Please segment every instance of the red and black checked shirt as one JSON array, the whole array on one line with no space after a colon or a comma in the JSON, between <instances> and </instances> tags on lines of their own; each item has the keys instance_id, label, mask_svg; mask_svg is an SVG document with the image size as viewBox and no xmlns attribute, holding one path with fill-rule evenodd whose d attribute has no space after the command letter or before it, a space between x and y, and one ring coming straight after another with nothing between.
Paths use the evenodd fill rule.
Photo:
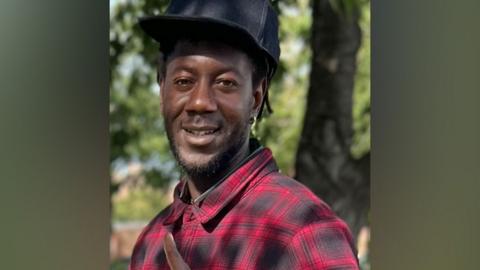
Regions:
<instances>
[{"instance_id":1,"label":"red and black checked shirt","mask_svg":"<svg viewBox=\"0 0 480 270\"><path fill-rule=\"evenodd\" d=\"M187 264L193 269L327 269L359 269L350 233L345 223L335 216L328 206L308 189L298 182L279 173L270 150L265 148L248 161L211 192L199 205L184 203L179 196L185 182L180 183L175 189L174 202L157 216L144 230L137 240L130 263L130 270L146 270L169 269L163 249L162 241L166 232L172 232L178 249Z\"/></svg>"}]
</instances>

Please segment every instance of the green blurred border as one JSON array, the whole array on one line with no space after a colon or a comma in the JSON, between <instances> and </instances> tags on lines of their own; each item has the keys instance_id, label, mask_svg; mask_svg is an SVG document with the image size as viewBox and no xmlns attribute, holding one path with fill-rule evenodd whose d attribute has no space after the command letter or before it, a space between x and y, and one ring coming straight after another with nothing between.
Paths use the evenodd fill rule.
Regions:
<instances>
[{"instance_id":1,"label":"green blurred border","mask_svg":"<svg viewBox=\"0 0 480 270\"><path fill-rule=\"evenodd\" d=\"M372 1L372 184L372 228L371 265L373 270L420 269L478 269L480 210L480 200L478 194L480 187L480 113L479 18L478 13L480 1L408 1Z\"/></svg>"},{"instance_id":2,"label":"green blurred border","mask_svg":"<svg viewBox=\"0 0 480 270\"><path fill-rule=\"evenodd\" d=\"M0 190L1 239L0 256L3 269L53 269L84 270L109 269L109 238L110 224L109 195L108 114L109 68L108 48L109 6L107 1L7 1L0 2L0 31L1 35L0 56L0 137L0 178L2 182Z\"/></svg>"}]
</instances>

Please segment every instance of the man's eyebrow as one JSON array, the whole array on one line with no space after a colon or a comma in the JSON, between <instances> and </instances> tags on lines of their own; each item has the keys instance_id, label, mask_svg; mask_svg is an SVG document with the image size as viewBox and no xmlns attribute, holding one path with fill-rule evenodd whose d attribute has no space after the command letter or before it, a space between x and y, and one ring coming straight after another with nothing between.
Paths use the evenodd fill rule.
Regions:
<instances>
[{"instance_id":1,"label":"man's eyebrow","mask_svg":"<svg viewBox=\"0 0 480 270\"><path fill-rule=\"evenodd\" d=\"M235 66L227 66L223 68L220 68L217 73L218 74L222 74L230 72L234 73L235 75L241 79L246 79L238 70Z\"/></svg>"},{"instance_id":2,"label":"man's eyebrow","mask_svg":"<svg viewBox=\"0 0 480 270\"><path fill-rule=\"evenodd\" d=\"M234 75L238 77L241 79L246 79L238 69L236 66L232 65L231 66L227 66L219 68L215 73L218 75L230 72L236 74ZM176 64L171 71L173 73L182 71L186 71L193 74L197 73L196 69L195 69L193 64L187 63Z\"/></svg>"},{"instance_id":3,"label":"man's eyebrow","mask_svg":"<svg viewBox=\"0 0 480 270\"><path fill-rule=\"evenodd\" d=\"M178 64L180 65L176 65L172 70L172 72L186 71L190 73L195 73L195 69L190 65L186 64Z\"/></svg>"}]
</instances>

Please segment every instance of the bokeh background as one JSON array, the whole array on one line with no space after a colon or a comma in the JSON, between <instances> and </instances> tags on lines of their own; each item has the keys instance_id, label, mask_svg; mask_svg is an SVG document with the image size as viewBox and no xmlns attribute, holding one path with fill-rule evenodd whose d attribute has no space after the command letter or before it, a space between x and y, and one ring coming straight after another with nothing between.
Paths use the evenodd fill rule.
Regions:
<instances>
[{"instance_id":1,"label":"bokeh background","mask_svg":"<svg viewBox=\"0 0 480 270\"><path fill-rule=\"evenodd\" d=\"M255 125L253 133L262 143L272 149L281 171L303 182L328 203L349 225L358 242L359 254L363 269L369 269L368 256L370 195L370 2L366 0L279 0L272 2L279 15L281 49L280 66L271 86L269 95L273 113ZM110 1L110 138L112 233L110 245L112 269L125 269L136 237L149 220L172 201L172 189L178 181L180 173L170 152L160 113L159 87L156 82L156 66L158 54L158 46L138 28L137 19L147 14L161 14L169 2L164 0L121 1Z\"/></svg>"}]
</instances>

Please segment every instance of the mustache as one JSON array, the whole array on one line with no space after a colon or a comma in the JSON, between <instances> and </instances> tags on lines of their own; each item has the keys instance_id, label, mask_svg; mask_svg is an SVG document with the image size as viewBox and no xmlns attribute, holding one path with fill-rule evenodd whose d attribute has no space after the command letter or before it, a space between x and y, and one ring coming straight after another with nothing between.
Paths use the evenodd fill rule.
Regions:
<instances>
[{"instance_id":1,"label":"mustache","mask_svg":"<svg viewBox=\"0 0 480 270\"><path fill-rule=\"evenodd\" d=\"M182 121L182 125L191 126L205 126L220 127L221 125L221 121L214 116L213 115L201 114L194 114L196 115L192 115L185 117Z\"/></svg>"}]
</instances>

